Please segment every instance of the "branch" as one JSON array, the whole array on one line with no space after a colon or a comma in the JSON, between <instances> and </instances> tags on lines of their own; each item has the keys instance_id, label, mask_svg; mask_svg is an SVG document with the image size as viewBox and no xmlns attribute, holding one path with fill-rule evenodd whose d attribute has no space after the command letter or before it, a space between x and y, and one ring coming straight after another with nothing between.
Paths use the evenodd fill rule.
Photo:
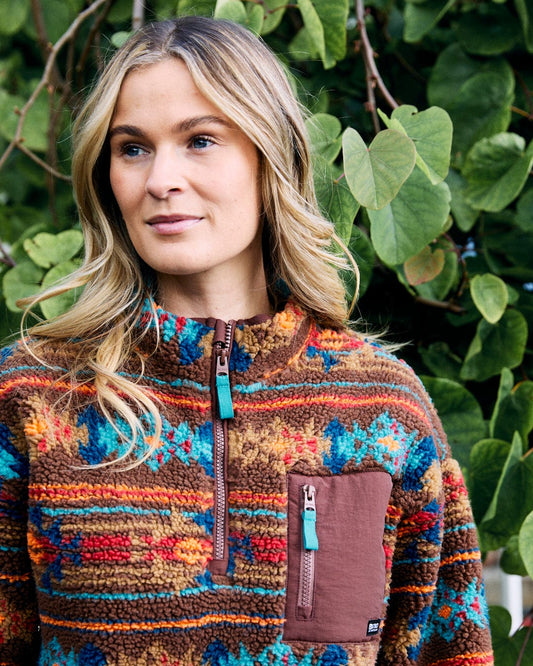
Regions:
<instances>
[{"instance_id":1,"label":"branch","mask_svg":"<svg viewBox=\"0 0 533 666\"><path fill-rule=\"evenodd\" d=\"M67 182L71 182L71 176L59 172L50 165L36 155L22 143L16 146L20 151L26 155L50 174L55 177L59 179L63 180Z\"/></svg>"},{"instance_id":2,"label":"branch","mask_svg":"<svg viewBox=\"0 0 533 666\"><path fill-rule=\"evenodd\" d=\"M357 24L361 39L360 46L365 67L368 99L366 107L371 112L376 133L380 130L379 121L376 110L376 104L374 91L376 87L392 109L398 107L398 104L386 87L380 75L375 62L375 53L370 42L366 29L364 0L355 0L355 7Z\"/></svg>"},{"instance_id":3,"label":"branch","mask_svg":"<svg viewBox=\"0 0 533 666\"><path fill-rule=\"evenodd\" d=\"M15 267L16 263L10 255L4 246L1 240L0 241L0 263L4 264L10 267Z\"/></svg>"},{"instance_id":4,"label":"branch","mask_svg":"<svg viewBox=\"0 0 533 666\"><path fill-rule=\"evenodd\" d=\"M79 73L84 69L86 61L93 45L95 38L99 31L101 25L107 17L112 5L112 0L106 0L107 4L104 9L91 28L84 47L78 61L76 68L76 72Z\"/></svg>"},{"instance_id":5,"label":"branch","mask_svg":"<svg viewBox=\"0 0 533 666\"><path fill-rule=\"evenodd\" d=\"M56 59L59 52L65 44L75 33L80 25L86 18L97 10L107 0L96 0L85 10L79 14L68 29L53 46L50 47L50 51L41 80L40 80L29 99L18 113L19 119L13 140L8 145L0 159L0 169L4 166L9 156L15 147L21 148L23 140L22 133L23 126L28 112L36 100L41 91L51 83L51 74L55 65Z\"/></svg>"},{"instance_id":6,"label":"branch","mask_svg":"<svg viewBox=\"0 0 533 666\"><path fill-rule=\"evenodd\" d=\"M417 296L415 298L416 302L425 305L433 307L450 311L457 314L463 314L467 311L464 308L450 301L440 301Z\"/></svg>"},{"instance_id":7,"label":"branch","mask_svg":"<svg viewBox=\"0 0 533 666\"><path fill-rule=\"evenodd\" d=\"M144 23L144 4L143 0L133 0L132 21L132 30L137 31Z\"/></svg>"},{"instance_id":8,"label":"branch","mask_svg":"<svg viewBox=\"0 0 533 666\"><path fill-rule=\"evenodd\" d=\"M37 34L37 40L42 53L43 61L46 62L49 56L51 45L47 33L41 3L37 0L31 0L31 8L33 19ZM53 81L50 82L54 85L54 88L62 86L62 77L56 63L53 68Z\"/></svg>"}]
</instances>

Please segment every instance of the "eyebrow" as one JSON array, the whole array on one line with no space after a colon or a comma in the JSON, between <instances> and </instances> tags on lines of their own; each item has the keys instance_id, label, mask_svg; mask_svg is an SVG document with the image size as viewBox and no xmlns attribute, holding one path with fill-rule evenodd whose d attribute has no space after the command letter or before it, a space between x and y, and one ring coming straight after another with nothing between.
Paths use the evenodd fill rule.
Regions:
<instances>
[{"instance_id":1,"label":"eyebrow","mask_svg":"<svg viewBox=\"0 0 533 666\"><path fill-rule=\"evenodd\" d=\"M173 131L177 133L185 133L190 131L201 125L212 124L217 124L230 127L230 123L228 121L221 117L213 115L207 115L205 116L198 116L185 119L176 124L173 128ZM110 128L108 136L110 139L114 136L122 134L137 137L143 137L145 133L140 128L133 125L124 124Z\"/></svg>"}]
</instances>

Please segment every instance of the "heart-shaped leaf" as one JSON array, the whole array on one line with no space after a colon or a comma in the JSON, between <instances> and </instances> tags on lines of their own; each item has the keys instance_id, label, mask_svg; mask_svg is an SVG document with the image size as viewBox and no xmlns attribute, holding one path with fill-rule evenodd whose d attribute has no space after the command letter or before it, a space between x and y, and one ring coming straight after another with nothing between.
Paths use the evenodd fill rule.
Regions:
<instances>
[{"instance_id":1,"label":"heart-shaped leaf","mask_svg":"<svg viewBox=\"0 0 533 666\"><path fill-rule=\"evenodd\" d=\"M357 201L362 205L372 210L377 210L381 209L392 201L413 170L416 158L416 152L413 142L405 135L397 131L387 129L378 133L368 148L357 131L352 128L347 128L343 135L343 149L345 174L349 186Z\"/></svg>"},{"instance_id":2,"label":"heart-shaped leaf","mask_svg":"<svg viewBox=\"0 0 533 666\"><path fill-rule=\"evenodd\" d=\"M50 268L55 265L68 260L75 256L81 248L83 243L83 236L79 230L71 229L62 232L56 235L44 232L38 234L33 238L24 240L24 248L27 253L34 263L43 268Z\"/></svg>"},{"instance_id":3,"label":"heart-shaped leaf","mask_svg":"<svg viewBox=\"0 0 533 666\"><path fill-rule=\"evenodd\" d=\"M404 265L404 271L409 284L416 286L430 281L436 277L442 270L444 266L445 258L444 251L439 247L433 252L429 246L426 246L416 255L407 260Z\"/></svg>"},{"instance_id":4,"label":"heart-shaped leaf","mask_svg":"<svg viewBox=\"0 0 533 666\"><path fill-rule=\"evenodd\" d=\"M508 291L505 282L495 275L490 273L482 275L476 275L472 280L470 284L471 295L475 305L487 321L494 324L501 318L508 304Z\"/></svg>"}]
</instances>

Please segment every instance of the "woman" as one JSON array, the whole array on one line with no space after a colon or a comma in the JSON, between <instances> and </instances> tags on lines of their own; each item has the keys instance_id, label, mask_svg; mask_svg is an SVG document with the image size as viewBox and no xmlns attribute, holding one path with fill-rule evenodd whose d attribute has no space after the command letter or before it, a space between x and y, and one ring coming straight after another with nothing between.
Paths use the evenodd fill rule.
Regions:
<instances>
[{"instance_id":1,"label":"woman","mask_svg":"<svg viewBox=\"0 0 533 666\"><path fill-rule=\"evenodd\" d=\"M189 665L493 664L479 554L464 484L432 405L414 373L383 348L348 330L338 259L329 251L333 228L317 211L301 113L279 64L263 43L244 29L222 21L191 17L148 26L132 37L113 58L76 122L73 178L86 244L86 261L63 288L85 286L77 305L59 319L34 326L30 338L3 350L0 392L2 511L0 663L4 664Z\"/></svg>"}]
</instances>

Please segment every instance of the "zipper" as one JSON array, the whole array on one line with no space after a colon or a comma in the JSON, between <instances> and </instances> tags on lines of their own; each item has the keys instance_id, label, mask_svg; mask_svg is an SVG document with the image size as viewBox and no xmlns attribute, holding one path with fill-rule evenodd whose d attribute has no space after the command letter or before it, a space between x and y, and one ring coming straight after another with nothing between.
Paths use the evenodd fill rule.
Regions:
<instances>
[{"instance_id":1,"label":"zipper","mask_svg":"<svg viewBox=\"0 0 533 666\"><path fill-rule=\"evenodd\" d=\"M215 334L213 346L213 360L214 380L212 384L213 398L214 460L215 488L213 540L213 559L210 566L211 573L225 574L227 570L228 557L227 550L227 523L228 511L226 470L227 448L227 419L234 417L229 377L229 362L235 322L231 321L225 324L217 319L215 330Z\"/></svg>"},{"instance_id":2,"label":"zipper","mask_svg":"<svg viewBox=\"0 0 533 666\"><path fill-rule=\"evenodd\" d=\"M302 547L300 555L300 572L298 594L298 614L305 619L309 619L312 615L314 603L315 571L315 565L316 553L319 547L316 529L317 512L316 507L316 489L313 485L307 484L301 487L303 497L302 524Z\"/></svg>"}]
</instances>

